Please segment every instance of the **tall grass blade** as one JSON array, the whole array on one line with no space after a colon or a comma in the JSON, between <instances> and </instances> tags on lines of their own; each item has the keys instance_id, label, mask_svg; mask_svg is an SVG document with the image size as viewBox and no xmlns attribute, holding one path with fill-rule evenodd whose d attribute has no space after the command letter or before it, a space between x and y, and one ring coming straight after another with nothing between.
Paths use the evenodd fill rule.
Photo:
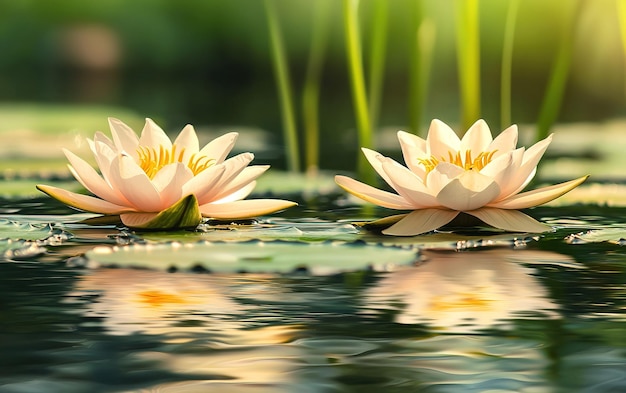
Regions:
<instances>
[{"instance_id":1,"label":"tall grass blade","mask_svg":"<svg viewBox=\"0 0 626 393\"><path fill-rule=\"evenodd\" d=\"M501 125L501 129L504 129L511 125L512 118L511 103L512 81L512 64L515 30L520 0L509 0L505 26L504 38L501 67L501 92L500 97L501 103L500 107Z\"/></svg>"},{"instance_id":2,"label":"tall grass blade","mask_svg":"<svg viewBox=\"0 0 626 393\"><path fill-rule=\"evenodd\" d=\"M623 56L624 56L624 61L626 64L626 0L616 0L618 13L619 22L621 39ZM626 95L626 78L624 78L624 92Z\"/></svg>"},{"instance_id":3,"label":"tall grass blade","mask_svg":"<svg viewBox=\"0 0 626 393\"><path fill-rule=\"evenodd\" d=\"M409 77L410 81L409 100L409 112L410 126L414 134L419 134L420 129L429 89L429 82L431 73L433 58L433 52L436 39L436 26L434 21L428 18L424 18L417 28L411 58L411 67Z\"/></svg>"},{"instance_id":4,"label":"tall grass blade","mask_svg":"<svg viewBox=\"0 0 626 393\"><path fill-rule=\"evenodd\" d=\"M480 63L479 0L456 0L457 22L456 26L457 40L456 46L458 74L460 86L461 104L461 128L466 130L481 116Z\"/></svg>"},{"instance_id":5,"label":"tall grass blade","mask_svg":"<svg viewBox=\"0 0 626 393\"><path fill-rule=\"evenodd\" d=\"M282 34L276 8L275 0L265 0L264 4L268 23L273 65L281 107L283 131L286 149L287 163L288 170L292 172L300 172L300 158L298 137L296 127L296 120L292 95L292 90L285 52Z\"/></svg>"},{"instance_id":6,"label":"tall grass blade","mask_svg":"<svg viewBox=\"0 0 626 393\"><path fill-rule=\"evenodd\" d=\"M313 27L311 43L302 96L302 105L305 146L305 160L307 173L315 174L319 167L319 146L320 142L319 121L319 105L320 89L322 70L328 38L330 1L328 0L318 0L314 3L315 9L313 19Z\"/></svg>"},{"instance_id":7,"label":"tall grass blade","mask_svg":"<svg viewBox=\"0 0 626 393\"><path fill-rule=\"evenodd\" d=\"M374 0L373 17L373 22L371 32L371 44L369 56L369 100L370 122L372 129L375 130L377 126L381 103L383 87L383 83L385 64L388 24L388 4L387 0Z\"/></svg>"},{"instance_id":8,"label":"tall grass blade","mask_svg":"<svg viewBox=\"0 0 626 393\"><path fill-rule=\"evenodd\" d=\"M561 28L559 42L560 42L548 81L548 85L543 99L537 123L537 131L535 137L536 141L547 137L550 129L557 119L560 111L561 105L565 90L571 62L573 46L573 35L582 7L583 2L580 0L572 0L569 4L573 4L569 9L569 15L565 15Z\"/></svg>"},{"instance_id":9,"label":"tall grass blade","mask_svg":"<svg viewBox=\"0 0 626 393\"><path fill-rule=\"evenodd\" d=\"M358 0L343 0L343 9L344 23L350 80L359 140L359 146L364 147L371 148L373 144L373 138L368 107L362 59L361 42L360 40L358 18ZM357 171L360 177L366 181L374 181L374 173L363 154L358 155Z\"/></svg>"}]
</instances>

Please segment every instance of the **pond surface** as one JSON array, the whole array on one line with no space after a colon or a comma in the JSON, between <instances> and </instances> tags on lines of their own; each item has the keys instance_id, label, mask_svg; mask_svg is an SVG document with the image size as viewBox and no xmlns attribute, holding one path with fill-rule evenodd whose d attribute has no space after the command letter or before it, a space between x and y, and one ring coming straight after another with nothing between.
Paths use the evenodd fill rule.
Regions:
<instances>
[{"instance_id":1,"label":"pond surface","mask_svg":"<svg viewBox=\"0 0 626 393\"><path fill-rule=\"evenodd\" d=\"M588 205L535 208L528 213L557 227L557 231L539 236L508 234L477 229L407 238L384 237L361 230L350 222L382 217L390 212L351 205L342 197L327 196L301 200L299 208L238 226L202 225L196 232L136 233L112 226L92 227L77 222L89 216L74 212L44 198L0 199L0 392L322 392L626 392L626 252L622 245L626 236L626 209ZM254 267L219 270L216 265L225 254L224 247ZM359 256L357 262L345 259L349 247ZM279 255L284 265L267 269ZM198 262L190 267L183 258Z\"/></svg>"}]
</instances>

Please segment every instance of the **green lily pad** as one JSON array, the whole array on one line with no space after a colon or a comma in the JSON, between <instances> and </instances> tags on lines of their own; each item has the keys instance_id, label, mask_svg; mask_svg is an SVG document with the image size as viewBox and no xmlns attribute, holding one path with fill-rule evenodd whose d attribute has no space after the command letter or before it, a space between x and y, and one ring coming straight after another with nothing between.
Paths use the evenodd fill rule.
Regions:
<instances>
[{"instance_id":1,"label":"green lily pad","mask_svg":"<svg viewBox=\"0 0 626 393\"><path fill-rule=\"evenodd\" d=\"M127 246L97 247L87 252L83 259L72 263L87 267L123 267L144 268L168 271L206 271L218 273L236 273L240 272L259 273L275 273L286 274L304 270L313 275L326 275L359 270L389 270L397 266L410 264L416 260L417 256L415 249L376 246L359 243L332 242L316 243L286 242L264 242L255 241L235 243L212 242L153 244L138 244Z\"/></svg>"},{"instance_id":2,"label":"green lily pad","mask_svg":"<svg viewBox=\"0 0 626 393\"><path fill-rule=\"evenodd\" d=\"M603 243L603 242L620 245L626 245L626 228L606 228L604 229L591 230L570 235L564 240L568 243L573 244Z\"/></svg>"},{"instance_id":3,"label":"green lily pad","mask_svg":"<svg viewBox=\"0 0 626 393\"><path fill-rule=\"evenodd\" d=\"M52 229L49 224L33 224L4 219L0 219L0 239L13 239L36 240L48 237L51 233Z\"/></svg>"}]
</instances>

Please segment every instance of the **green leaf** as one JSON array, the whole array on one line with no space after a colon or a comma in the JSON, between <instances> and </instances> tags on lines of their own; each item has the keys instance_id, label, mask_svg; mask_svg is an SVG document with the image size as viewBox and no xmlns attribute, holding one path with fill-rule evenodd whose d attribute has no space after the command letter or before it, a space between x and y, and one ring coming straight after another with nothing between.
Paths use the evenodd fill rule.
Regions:
<instances>
[{"instance_id":1,"label":"green leaf","mask_svg":"<svg viewBox=\"0 0 626 393\"><path fill-rule=\"evenodd\" d=\"M606 229L591 230L570 235L565 239L567 243L574 244L603 243L603 242L620 245L626 245L626 228L604 228Z\"/></svg>"},{"instance_id":2,"label":"green leaf","mask_svg":"<svg viewBox=\"0 0 626 393\"><path fill-rule=\"evenodd\" d=\"M130 228L137 229L147 229L152 230L193 228L197 227L202 221L202 216L199 209L199 205L196 196L192 194L185 197L169 208L159 213L154 217L150 219L144 219L145 215L138 213L123 214L121 217L124 224Z\"/></svg>"},{"instance_id":3,"label":"green leaf","mask_svg":"<svg viewBox=\"0 0 626 393\"><path fill-rule=\"evenodd\" d=\"M97 247L86 253L83 261L73 261L73 263L90 267L105 267L109 266L143 268L170 271L208 271L218 273L236 273L240 272L259 273L290 273L304 269L314 275L326 275L359 270L390 270L395 266L411 264L417 259L416 249L408 248L375 246L361 243L330 242L316 243L286 242L265 242L253 241L234 243L212 242L153 244L140 244L118 247Z\"/></svg>"}]
</instances>

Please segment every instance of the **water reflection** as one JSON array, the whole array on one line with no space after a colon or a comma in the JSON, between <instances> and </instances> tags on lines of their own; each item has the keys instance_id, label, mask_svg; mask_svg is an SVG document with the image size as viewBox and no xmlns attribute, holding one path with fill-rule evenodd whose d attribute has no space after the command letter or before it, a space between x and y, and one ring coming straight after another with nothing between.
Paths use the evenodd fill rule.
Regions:
<instances>
[{"instance_id":1,"label":"water reflection","mask_svg":"<svg viewBox=\"0 0 626 393\"><path fill-rule=\"evenodd\" d=\"M366 313L377 313L383 310L396 310L395 322L402 324L424 324L437 331L452 333L470 333L490 328L509 329L513 319L540 315L545 318L555 318L559 316L556 304L548 298L547 291L533 274L533 270L512 261L520 259L528 261L541 260L543 264L550 260L560 264L567 262L567 257L552 252L504 249L478 251L456 252L436 251L423 251L424 265L389 273L375 286L366 291Z\"/></svg>"},{"instance_id":2,"label":"water reflection","mask_svg":"<svg viewBox=\"0 0 626 393\"><path fill-rule=\"evenodd\" d=\"M296 338L301 327L297 325L268 324L259 326L249 322L251 313L260 313L257 306L243 304L231 297L233 293L241 293L239 278L196 274L179 274L127 269L99 269L88 273L79 280L70 296L74 298L83 298L95 295L86 305L84 312L89 324L97 323L111 336L122 336L136 342L147 335L155 343L135 348L121 356L124 360L124 372L139 372L147 368L176 376L167 378L168 382L150 387L165 391L204 391L213 389L217 391L266 392L294 391L294 386L304 383L297 372L304 363L302 349L289 344ZM251 291L262 296L276 296L262 292L275 289L272 285L265 286L263 277L256 279L257 284L251 286ZM308 381L308 385L315 386L315 381Z\"/></svg>"}]
</instances>

